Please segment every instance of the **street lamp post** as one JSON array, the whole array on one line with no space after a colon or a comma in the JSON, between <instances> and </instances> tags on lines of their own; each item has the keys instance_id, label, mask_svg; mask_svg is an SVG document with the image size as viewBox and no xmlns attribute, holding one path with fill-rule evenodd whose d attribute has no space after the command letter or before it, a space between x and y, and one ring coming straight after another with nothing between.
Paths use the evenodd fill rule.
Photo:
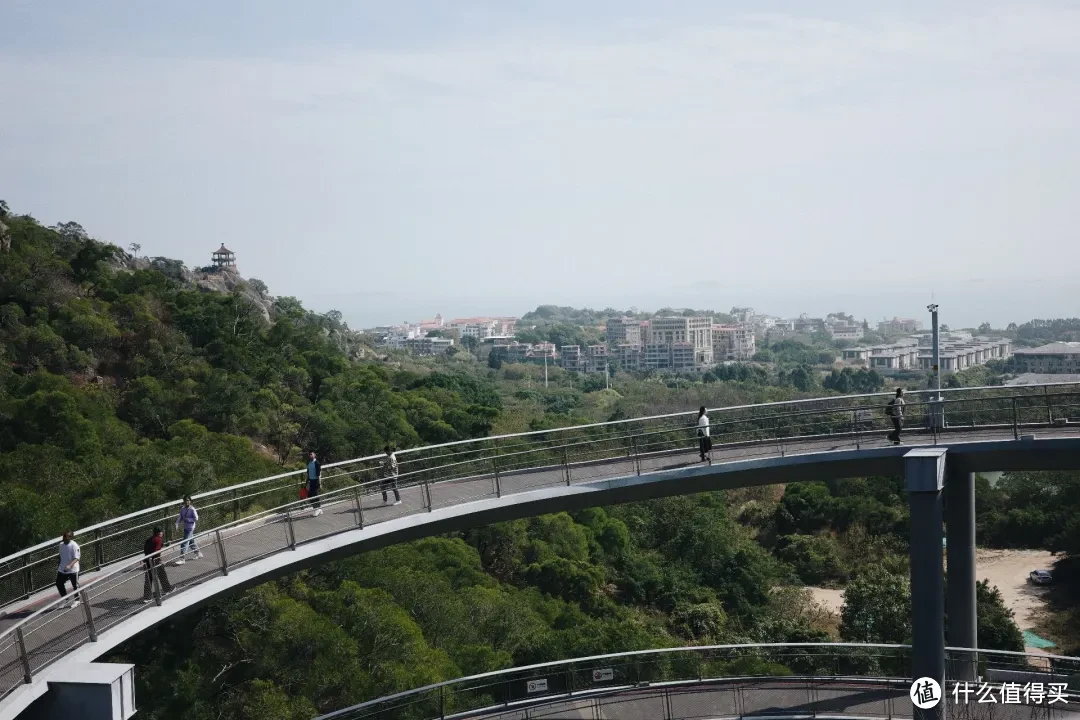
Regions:
<instances>
[{"instance_id":1,"label":"street lamp post","mask_svg":"<svg viewBox=\"0 0 1080 720\"><path fill-rule=\"evenodd\" d=\"M926 307L931 314L932 324L932 358L933 388L936 392L933 398L933 407L932 416L934 429L939 429L943 427L942 407L940 359L940 339L938 309L938 304L931 304Z\"/></svg>"}]
</instances>

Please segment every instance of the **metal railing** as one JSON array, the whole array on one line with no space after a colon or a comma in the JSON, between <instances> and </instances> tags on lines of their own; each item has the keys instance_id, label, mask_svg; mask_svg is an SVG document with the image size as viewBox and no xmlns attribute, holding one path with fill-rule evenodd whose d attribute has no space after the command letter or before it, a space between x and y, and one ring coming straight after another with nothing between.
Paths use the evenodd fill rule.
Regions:
<instances>
[{"instance_id":1,"label":"metal railing","mask_svg":"<svg viewBox=\"0 0 1080 720\"><path fill-rule=\"evenodd\" d=\"M836 643L798 643L712 646L662 649L595 656L508 669L437 683L383 697L320 716L317 720L418 720L477 717L493 718L594 717L706 718L775 715L806 717L848 715L863 717L911 717L911 648L907 645ZM951 703L952 681L974 664L981 679L970 684L975 689L983 683L1043 682L1044 690L1064 684L1063 700L1028 703L1031 708L1079 712L1080 658L957 648L946 648L946 702Z\"/></svg>"},{"instance_id":2,"label":"metal railing","mask_svg":"<svg viewBox=\"0 0 1080 720\"><path fill-rule=\"evenodd\" d=\"M692 414L682 413L493 437L403 450L398 453L402 482L433 482L492 472L497 479L535 467L639 457L684 447ZM876 442L891 426L882 409L888 394L827 397L711 410L714 444L757 446L761 454L798 452L794 444L825 435L860 446L863 441ZM1056 427L1079 419L1080 383L1049 385L945 390L940 408L945 421L931 424L932 391L911 392L904 416L910 435L936 442L941 434L979 427L1018 437L1021 431L1034 427ZM164 528L167 542L173 540L173 522L181 501L175 500L75 531L75 539L81 546L84 572L92 572L140 554L147 531L156 524ZM202 529L220 527L294 499L305 470L298 470L194 495ZM0 611L53 585L58 537L0 559ZM382 454L324 465L323 484L328 491L377 477Z\"/></svg>"},{"instance_id":3,"label":"metal railing","mask_svg":"<svg viewBox=\"0 0 1080 720\"><path fill-rule=\"evenodd\" d=\"M379 479L380 456L324 465L322 504L327 512L311 517L309 502L296 500L302 470L199 495L201 533L195 539L206 558L167 569L179 592L237 567L322 537L442 507L523 492L542 487L646 473L697 463L695 414L677 414L475 440L403 451L396 482L404 503L392 506L381 502L384 481ZM0 697L56 659L142 608L142 546L154 524L170 530L176 503L133 514L83 531L83 563L101 573L84 584L82 609L67 608L56 598L0 634ZM883 444L891 423L884 413L885 395L846 396L712 410L713 462L770 457ZM1020 388L986 388L953 391L941 401L927 400L927 393L912 393L904 411L908 436L918 443L938 443L953 439L1018 438L1036 428L1080 434L1080 391L1075 384ZM0 566L0 586L10 603L52 584L56 570L56 545L48 543L5 559ZM176 560L180 548L172 545L162 552L166 564Z\"/></svg>"}]
</instances>

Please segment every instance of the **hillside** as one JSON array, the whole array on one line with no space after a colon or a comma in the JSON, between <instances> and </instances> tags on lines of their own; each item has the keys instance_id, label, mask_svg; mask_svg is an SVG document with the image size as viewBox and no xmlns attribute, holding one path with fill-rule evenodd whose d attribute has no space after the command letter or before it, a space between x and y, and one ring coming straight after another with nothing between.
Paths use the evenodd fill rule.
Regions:
<instances>
[{"instance_id":1,"label":"hillside","mask_svg":"<svg viewBox=\"0 0 1080 720\"><path fill-rule=\"evenodd\" d=\"M315 449L325 461L374 454L388 441L400 447L480 436L488 431L502 404L492 386L476 378L460 374L405 372L353 359L350 332L337 313L321 315L307 311L292 297L272 298L262 283L229 273L197 273L165 258L138 259L109 244L91 239L76 222L46 227L28 215L6 215L6 239L0 254L0 513L0 555L60 533L65 527L82 525L193 492L278 472L299 459L301 449Z\"/></svg>"}]
</instances>

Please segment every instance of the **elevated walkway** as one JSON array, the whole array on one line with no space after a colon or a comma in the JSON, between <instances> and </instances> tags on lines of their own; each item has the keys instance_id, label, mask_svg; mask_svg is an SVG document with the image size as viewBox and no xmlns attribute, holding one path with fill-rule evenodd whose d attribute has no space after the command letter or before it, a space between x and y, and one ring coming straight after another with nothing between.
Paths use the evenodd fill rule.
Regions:
<instances>
[{"instance_id":1,"label":"elevated walkway","mask_svg":"<svg viewBox=\"0 0 1080 720\"><path fill-rule=\"evenodd\" d=\"M904 474L904 456L913 447L948 447L950 460L960 471L1075 468L1080 462L1080 425L1075 424L1080 398L1074 386L1054 387L964 390L942 402L914 398L907 407L907 445L897 447L885 440L883 397L841 397L713 411L713 447L710 463L698 460L692 415L681 414L450 444L402 452L401 505L382 504L376 457L326 465L322 514L314 517L307 502L297 501L298 473L285 474L205 494L198 501L204 531L196 538L205 558L166 570L176 590L165 597L153 586L151 603L143 605L142 545L152 524L170 528L176 505L159 506L78 532L86 573L80 607L67 607L46 590L55 574L55 542L45 543L0 561L0 589L6 596L0 627L0 720L45 692L43 681L63 671L64 662L88 662L170 615L196 607L216 597L310 565L399 542L483 524L566 509L786 481ZM179 548L171 545L160 554L167 565L176 559Z\"/></svg>"}]
</instances>

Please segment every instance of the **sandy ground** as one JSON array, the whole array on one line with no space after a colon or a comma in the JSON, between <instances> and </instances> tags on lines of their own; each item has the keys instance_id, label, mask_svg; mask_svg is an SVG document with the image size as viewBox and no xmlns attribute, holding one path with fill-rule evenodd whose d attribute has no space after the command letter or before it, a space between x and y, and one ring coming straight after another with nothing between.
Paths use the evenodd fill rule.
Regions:
<instances>
[{"instance_id":1,"label":"sandy ground","mask_svg":"<svg viewBox=\"0 0 1080 720\"><path fill-rule=\"evenodd\" d=\"M1034 569L1051 569L1055 557L1051 552L1036 550L998 550L978 549L976 557L977 574L978 580L987 580L999 589L1005 603L1015 614L1015 619L1021 630L1033 629L1038 613L1044 609L1043 595L1046 590L1027 583L1028 574ZM839 615L843 604L843 590L811 587L814 599L832 613ZM1033 652L1041 652L1033 648L1028 649Z\"/></svg>"}]
</instances>

